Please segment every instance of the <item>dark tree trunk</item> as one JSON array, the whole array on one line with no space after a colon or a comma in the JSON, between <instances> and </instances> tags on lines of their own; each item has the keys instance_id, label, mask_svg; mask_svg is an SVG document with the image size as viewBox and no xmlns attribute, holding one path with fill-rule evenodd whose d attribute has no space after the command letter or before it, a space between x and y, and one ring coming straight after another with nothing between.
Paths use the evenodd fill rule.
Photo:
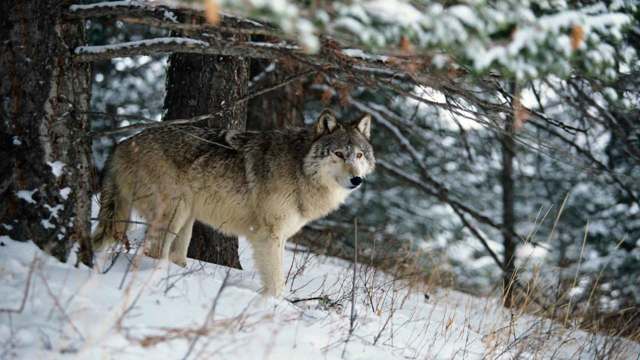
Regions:
<instances>
[{"instance_id":1,"label":"dark tree trunk","mask_svg":"<svg viewBox=\"0 0 640 360\"><path fill-rule=\"evenodd\" d=\"M513 289L515 285L516 278L515 269L515 262L516 240L513 235L515 231L514 187L513 170L513 162L515 154L514 125L515 115L513 112L507 117L501 141L502 149L502 162L501 181L502 193L503 215L503 245L504 249L503 266L503 291L504 305L510 308L513 304ZM515 85L512 85L511 94L514 94ZM513 109L515 104L511 104Z\"/></svg>"},{"instance_id":2,"label":"dark tree trunk","mask_svg":"<svg viewBox=\"0 0 640 360\"><path fill-rule=\"evenodd\" d=\"M31 240L43 249L61 260L66 260L74 240L81 243L80 258L86 263L91 263L90 232L90 161L87 114L90 94L90 69L88 65L72 63L73 48L84 43L83 23L63 23L62 12L68 5L61 1L45 0L17 1L9 0L0 2L2 17L0 21L0 187L0 235L6 235L17 240Z\"/></svg>"},{"instance_id":3,"label":"dark tree trunk","mask_svg":"<svg viewBox=\"0 0 640 360\"><path fill-rule=\"evenodd\" d=\"M257 97L250 100L248 105L247 130L264 130L300 126L304 125L303 109L304 105L304 82L296 81ZM251 77L253 81L253 86L256 90L281 83L286 79L297 74L301 66L288 62L277 62L255 59L251 61Z\"/></svg>"},{"instance_id":4,"label":"dark tree trunk","mask_svg":"<svg viewBox=\"0 0 640 360\"><path fill-rule=\"evenodd\" d=\"M170 56L167 83L167 92L165 100L166 119L186 118L227 109L239 99L247 94L248 80L248 60L236 57L214 56L186 54L174 54ZM236 268L241 268L238 256L238 242L236 238L226 237L203 223L196 222L193 229L193 233L188 252L188 257ZM240 129L244 129L246 124L246 103L242 103L218 115L201 125L210 127Z\"/></svg>"}]
</instances>

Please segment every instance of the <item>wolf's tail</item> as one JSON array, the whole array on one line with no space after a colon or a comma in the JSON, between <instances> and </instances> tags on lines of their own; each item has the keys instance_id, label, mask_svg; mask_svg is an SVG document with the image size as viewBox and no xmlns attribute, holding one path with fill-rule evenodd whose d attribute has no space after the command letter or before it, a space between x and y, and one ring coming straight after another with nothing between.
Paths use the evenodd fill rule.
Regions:
<instances>
[{"instance_id":1,"label":"wolf's tail","mask_svg":"<svg viewBox=\"0 0 640 360\"><path fill-rule=\"evenodd\" d=\"M92 237L92 242L93 250L99 250L115 243L116 239L114 235L114 222L116 213L117 186L112 175L111 167L107 167L101 190L100 203L100 208L98 218L98 225Z\"/></svg>"}]
</instances>

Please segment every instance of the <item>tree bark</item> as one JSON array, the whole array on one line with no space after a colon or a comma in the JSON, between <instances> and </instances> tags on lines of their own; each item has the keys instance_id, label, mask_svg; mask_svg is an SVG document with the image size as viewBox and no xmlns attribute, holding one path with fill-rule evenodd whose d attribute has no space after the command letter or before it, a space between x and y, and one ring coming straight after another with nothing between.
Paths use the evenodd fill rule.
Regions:
<instances>
[{"instance_id":1,"label":"tree bark","mask_svg":"<svg viewBox=\"0 0 640 360\"><path fill-rule=\"evenodd\" d=\"M247 130L265 130L289 127L304 126L304 85L303 81L296 81L250 100L248 105ZM281 83L290 77L300 72L300 66L292 62L274 61L255 59L251 61L251 76L254 88L259 89Z\"/></svg>"},{"instance_id":2,"label":"tree bark","mask_svg":"<svg viewBox=\"0 0 640 360\"><path fill-rule=\"evenodd\" d=\"M513 111L505 120L504 132L501 137L502 155L501 184L502 189L503 221L503 245L504 249L503 258L503 292L504 306L509 307L513 306L513 289L515 286L516 277L515 270L515 262L516 240L513 235L515 231L514 187L513 170L513 162L515 155L514 124L515 120L515 114ZM510 94L515 94L515 84L511 84ZM514 105L515 98L512 102L512 108L516 109Z\"/></svg>"},{"instance_id":3,"label":"tree bark","mask_svg":"<svg viewBox=\"0 0 640 360\"><path fill-rule=\"evenodd\" d=\"M84 44L84 27L82 22L62 22L62 13L67 4L61 1L46 0L14 1L1 1L0 40L0 116L0 234L22 241L30 240L62 261L66 259L75 240L80 243L80 258L87 264L91 264L90 231L90 159L87 116L90 94L90 67L72 62L73 48Z\"/></svg>"},{"instance_id":4,"label":"tree bark","mask_svg":"<svg viewBox=\"0 0 640 360\"><path fill-rule=\"evenodd\" d=\"M229 108L238 99L246 95L248 86L248 60L243 58L222 56L183 54L174 54L170 56L167 83L167 92L164 106L167 112L164 119L173 119L191 117L214 112ZM188 251L188 257L231 267L241 268L238 255L238 242L236 238L224 236L205 224L196 221ZM233 129L244 129L246 125L246 103L242 103L222 113L207 121L203 126Z\"/></svg>"}]
</instances>

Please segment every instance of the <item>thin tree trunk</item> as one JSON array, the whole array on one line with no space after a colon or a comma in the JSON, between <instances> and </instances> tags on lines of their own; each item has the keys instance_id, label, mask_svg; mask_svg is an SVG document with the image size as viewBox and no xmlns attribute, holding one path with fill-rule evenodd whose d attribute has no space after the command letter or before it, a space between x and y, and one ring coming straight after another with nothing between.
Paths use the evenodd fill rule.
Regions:
<instances>
[{"instance_id":1,"label":"thin tree trunk","mask_svg":"<svg viewBox=\"0 0 640 360\"><path fill-rule=\"evenodd\" d=\"M167 112L165 119L183 118L212 113L227 108L238 99L246 95L248 83L248 60L234 57L185 54L174 54L170 56L167 83L167 92L164 106ZM238 253L238 242L236 238L224 236L209 226L196 221L188 251L188 257L232 267L240 268ZM236 129L244 129L246 124L246 104L244 103L220 114L201 126Z\"/></svg>"},{"instance_id":2,"label":"thin tree trunk","mask_svg":"<svg viewBox=\"0 0 640 360\"><path fill-rule=\"evenodd\" d=\"M504 229L502 233L504 250L503 259L503 291L504 305L510 308L513 304L513 291L515 279L515 262L516 240L513 236L515 232L514 186L513 171L513 162L515 155L514 124L515 116L513 112L506 119L504 130L501 141L502 147L502 162L501 181L502 193L503 215L503 223ZM511 84L511 94L515 94L515 84ZM512 108L516 105L512 103Z\"/></svg>"},{"instance_id":3,"label":"thin tree trunk","mask_svg":"<svg viewBox=\"0 0 640 360\"><path fill-rule=\"evenodd\" d=\"M74 241L80 242L80 258L87 264L91 264L90 231L90 163L89 142L86 136L88 128L87 111L89 107L90 87L90 65L73 63L71 50L84 43L84 28L82 23L63 23L62 10L68 5L61 1L46 0L14 1L1 1L0 40L0 116L0 235L7 235L16 240L30 240L62 261L66 259Z\"/></svg>"}]
</instances>

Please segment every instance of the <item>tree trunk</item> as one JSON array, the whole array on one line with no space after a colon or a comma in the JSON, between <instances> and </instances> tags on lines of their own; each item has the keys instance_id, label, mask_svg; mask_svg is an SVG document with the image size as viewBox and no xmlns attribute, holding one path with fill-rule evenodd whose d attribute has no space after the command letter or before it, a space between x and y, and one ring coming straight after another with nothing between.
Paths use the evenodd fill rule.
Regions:
<instances>
[{"instance_id":1,"label":"tree trunk","mask_svg":"<svg viewBox=\"0 0 640 360\"><path fill-rule=\"evenodd\" d=\"M165 119L185 118L210 113L229 108L238 99L246 95L248 84L248 60L242 58L221 56L185 54L174 54L170 56L167 83L167 92L164 106L167 111ZM241 268L238 256L238 242L236 238L226 237L203 223L196 222L193 229L193 233L188 252L189 257L205 261L232 267ZM229 110L217 115L201 126L235 129L244 129L246 124L246 103L242 103Z\"/></svg>"},{"instance_id":2,"label":"tree trunk","mask_svg":"<svg viewBox=\"0 0 640 360\"><path fill-rule=\"evenodd\" d=\"M0 3L1 18L0 25L0 115L0 235L6 235L16 240L30 240L62 261L66 259L74 241L80 242L80 258L87 264L91 264L90 231L90 161L87 114L90 95L90 65L72 63L73 48L84 43L84 27L82 23L66 23L62 21L62 12L68 4L60 1L46 0L16 1L8 0Z\"/></svg>"},{"instance_id":3,"label":"tree trunk","mask_svg":"<svg viewBox=\"0 0 640 360\"><path fill-rule=\"evenodd\" d=\"M265 130L289 127L304 126L303 110L304 106L304 82L296 81L257 97L250 100L248 105L247 130ZM300 66L295 63L254 59L251 63L251 76L254 88L259 89L278 84L299 72Z\"/></svg>"},{"instance_id":4,"label":"tree trunk","mask_svg":"<svg viewBox=\"0 0 640 360\"><path fill-rule=\"evenodd\" d=\"M510 308L513 304L513 289L516 281L515 264L516 238L514 240L515 226L514 191L513 164L515 153L514 126L515 114L513 113L506 118L504 130L501 141L502 149L502 162L501 181L502 193L503 215L503 224L504 228L502 232L503 238L504 255L503 260L503 291L504 305ZM515 84L512 84L510 93L515 95ZM511 107L514 108L514 102Z\"/></svg>"}]
</instances>

